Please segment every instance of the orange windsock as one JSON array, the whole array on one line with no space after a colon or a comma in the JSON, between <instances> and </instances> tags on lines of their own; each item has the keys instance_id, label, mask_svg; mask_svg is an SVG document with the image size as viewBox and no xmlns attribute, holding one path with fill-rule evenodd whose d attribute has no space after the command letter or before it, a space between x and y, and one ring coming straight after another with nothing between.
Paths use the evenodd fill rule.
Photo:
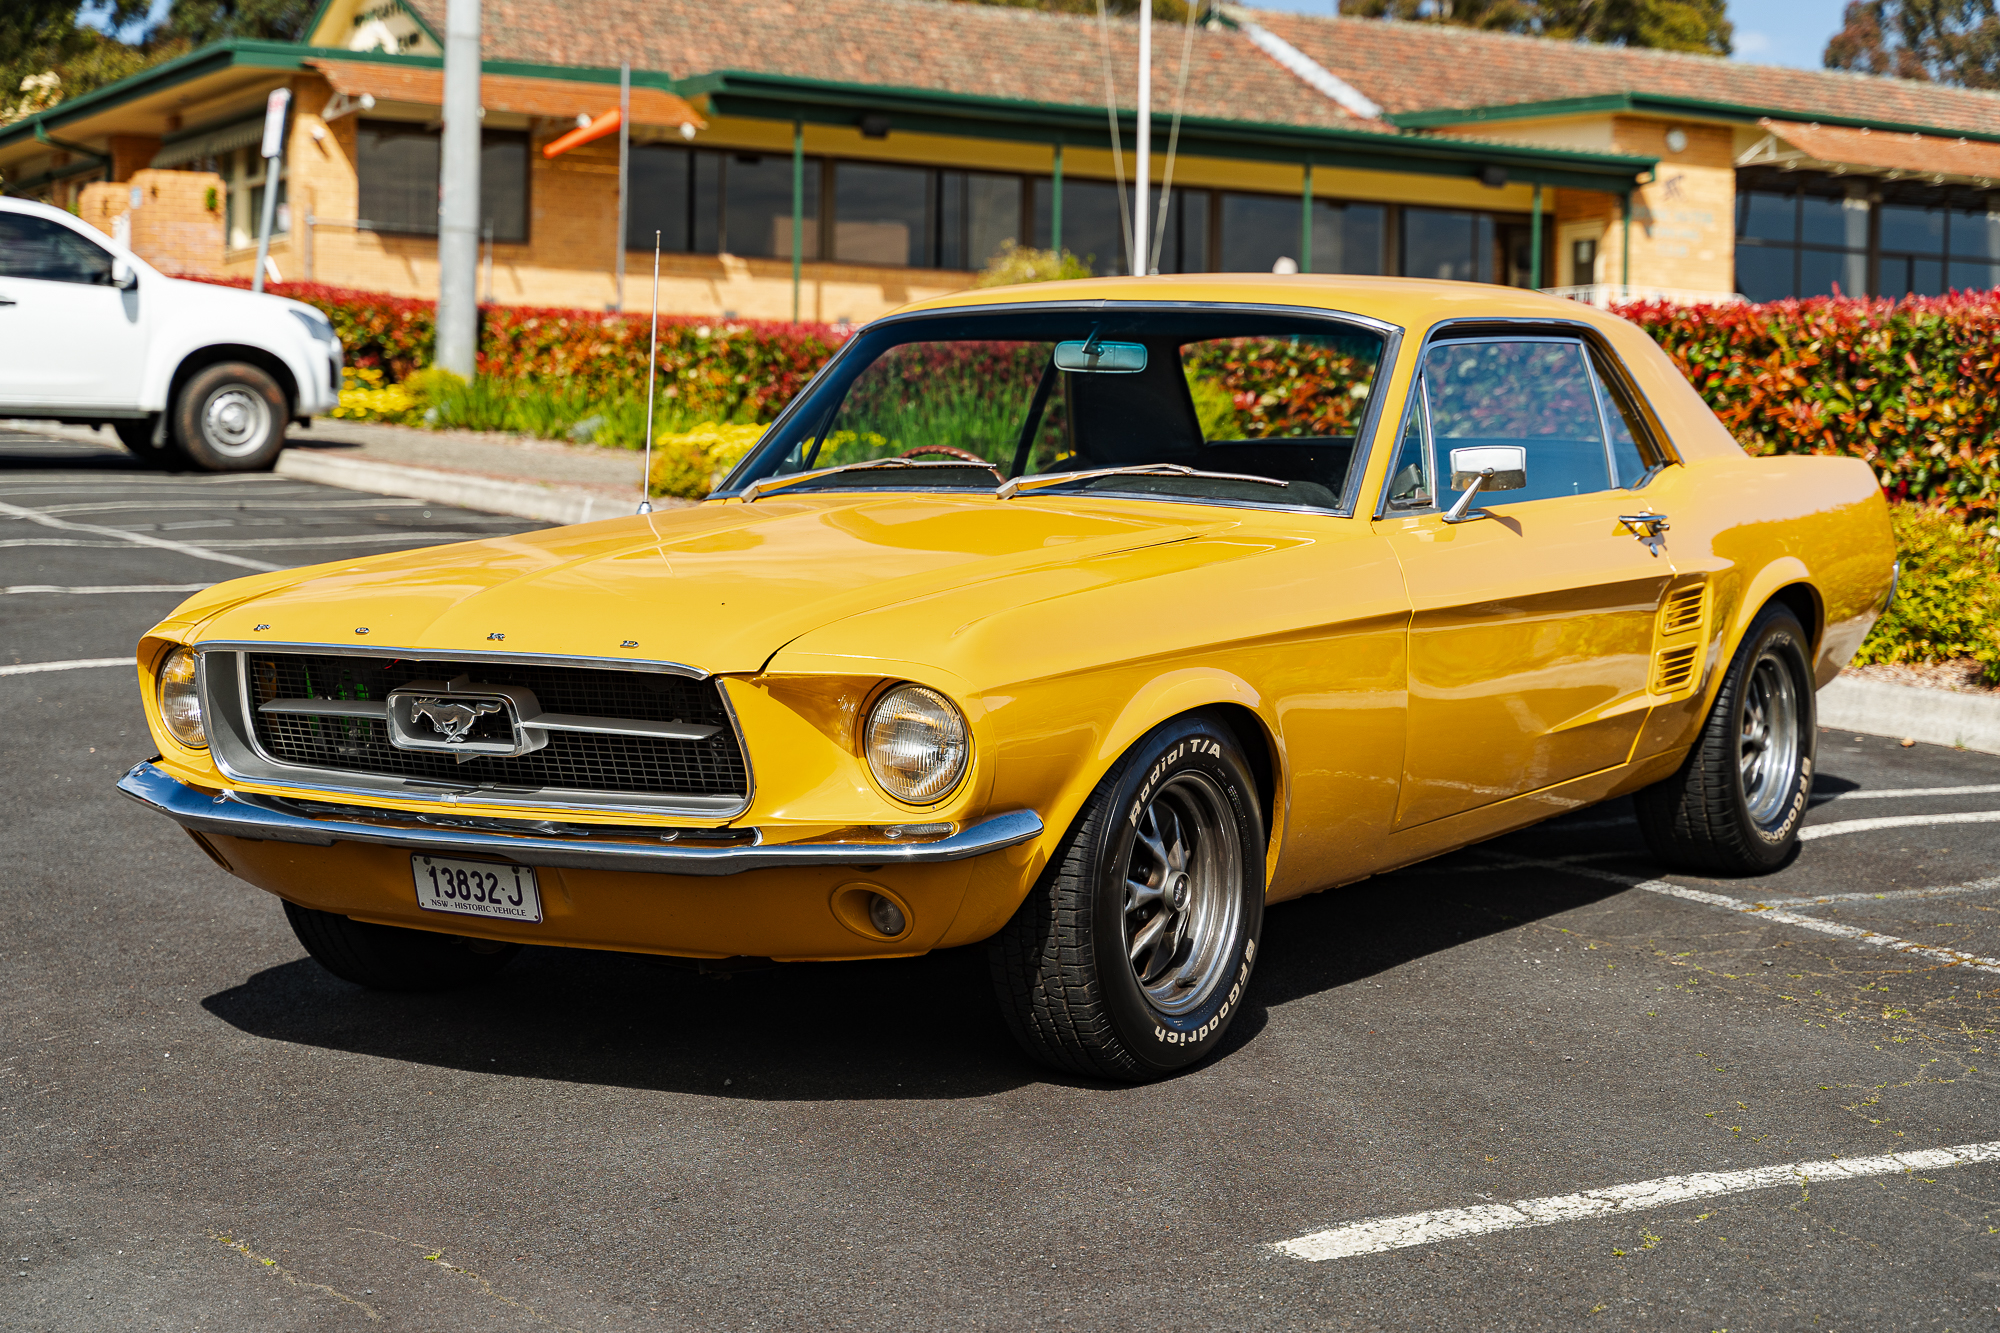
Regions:
<instances>
[{"instance_id":1,"label":"orange windsock","mask_svg":"<svg viewBox=\"0 0 2000 1333\"><path fill-rule=\"evenodd\" d=\"M618 130L621 123L621 112L615 108L592 120L588 125L580 127L548 143L542 150L544 157L550 159L568 150L601 138Z\"/></svg>"}]
</instances>

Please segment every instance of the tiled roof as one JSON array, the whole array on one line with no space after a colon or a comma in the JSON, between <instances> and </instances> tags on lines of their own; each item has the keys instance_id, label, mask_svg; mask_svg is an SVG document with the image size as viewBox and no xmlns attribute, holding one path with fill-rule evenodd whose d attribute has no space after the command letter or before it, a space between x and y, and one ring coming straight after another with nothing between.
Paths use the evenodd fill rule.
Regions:
<instances>
[{"instance_id":1,"label":"tiled roof","mask_svg":"<svg viewBox=\"0 0 2000 1333\"><path fill-rule=\"evenodd\" d=\"M614 68L622 60L679 78L726 70L1078 106L1104 105L1103 55L1096 18L937 0L600 0L566 4L555 0L483 0L483 49L486 59ZM1236 32L1196 28L1185 103L1187 115L1280 124L1394 132L1391 126L1355 117L1281 68ZM1173 112L1183 36L1181 25L1159 21L1154 27L1154 109L1161 116ZM1119 106L1134 107L1137 23L1114 19L1109 46ZM409 0L435 32L445 31L445 0Z\"/></svg>"},{"instance_id":2,"label":"tiled roof","mask_svg":"<svg viewBox=\"0 0 2000 1333\"><path fill-rule=\"evenodd\" d=\"M1780 139L1817 161L1863 167L1874 167L1987 181L2000 180L2000 145L1904 133L1882 132L1765 119L1760 123Z\"/></svg>"},{"instance_id":3,"label":"tiled roof","mask_svg":"<svg viewBox=\"0 0 2000 1333\"><path fill-rule=\"evenodd\" d=\"M482 109L528 114L566 120L581 114L594 116L617 105L617 87L550 79L487 74L481 78L480 101ZM305 63L326 76L334 91L352 96L367 94L382 99L432 106L442 106L444 79L442 70L329 59L311 59ZM706 125L704 120L682 97L653 88L631 88L632 121L636 125L661 126L676 129L683 124Z\"/></svg>"},{"instance_id":4,"label":"tiled roof","mask_svg":"<svg viewBox=\"0 0 2000 1333\"><path fill-rule=\"evenodd\" d=\"M1915 81L1752 64L1711 57L1489 33L1439 24L1300 15L1259 9L1254 20L1285 39L1393 113L1539 102L1575 97L1628 93L1728 103L1781 112L1798 121L1824 117L2000 134L2000 95Z\"/></svg>"}]
</instances>

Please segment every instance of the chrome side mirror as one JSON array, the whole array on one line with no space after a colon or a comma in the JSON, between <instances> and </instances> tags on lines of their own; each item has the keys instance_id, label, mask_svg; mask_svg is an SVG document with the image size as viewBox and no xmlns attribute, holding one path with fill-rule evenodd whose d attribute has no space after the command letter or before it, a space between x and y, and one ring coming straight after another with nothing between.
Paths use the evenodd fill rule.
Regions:
<instances>
[{"instance_id":1,"label":"chrome side mirror","mask_svg":"<svg viewBox=\"0 0 2000 1333\"><path fill-rule=\"evenodd\" d=\"M1448 523L1458 523L1492 516L1486 510L1469 508L1474 497L1483 491L1505 491L1526 488L1526 451L1523 446L1468 446L1450 451L1451 487L1462 494L1441 519Z\"/></svg>"},{"instance_id":2,"label":"chrome side mirror","mask_svg":"<svg viewBox=\"0 0 2000 1333\"><path fill-rule=\"evenodd\" d=\"M138 273L126 259L114 257L111 269L111 284L121 290L135 290L138 286Z\"/></svg>"}]
</instances>

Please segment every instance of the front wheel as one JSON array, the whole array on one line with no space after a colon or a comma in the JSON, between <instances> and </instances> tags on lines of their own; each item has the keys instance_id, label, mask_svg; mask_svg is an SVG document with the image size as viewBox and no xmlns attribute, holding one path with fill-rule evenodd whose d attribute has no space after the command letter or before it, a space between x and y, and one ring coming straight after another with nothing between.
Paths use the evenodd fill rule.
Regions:
<instances>
[{"instance_id":1,"label":"front wheel","mask_svg":"<svg viewBox=\"0 0 2000 1333\"><path fill-rule=\"evenodd\" d=\"M1001 1007L1017 1040L1035 1059L1077 1073L1138 1082L1186 1068L1216 1048L1240 1006L1256 955L1264 900L1264 830L1256 785L1234 734L1214 718L1196 713L1161 725L1134 746L1098 785L1020 910L989 945L989 960Z\"/></svg>"},{"instance_id":2,"label":"front wheel","mask_svg":"<svg viewBox=\"0 0 2000 1333\"><path fill-rule=\"evenodd\" d=\"M173 405L171 420L173 442L189 463L202 470L217 472L265 471L272 467L283 447L289 414L286 396L269 373L252 364L227 361L199 371L183 385Z\"/></svg>"},{"instance_id":3,"label":"front wheel","mask_svg":"<svg viewBox=\"0 0 2000 1333\"><path fill-rule=\"evenodd\" d=\"M1799 847L1798 831L1812 787L1817 720L1808 641L1792 611L1775 603L1760 612L1740 646L1692 752L1675 775L1634 794L1641 830L1655 856L1672 869L1704 874L1751 875L1768 873L1783 866Z\"/></svg>"},{"instance_id":4,"label":"front wheel","mask_svg":"<svg viewBox=\"0 0 2000 1333\"><path fill-rule=\"evenodd\" d=\"M356 921L342 915L301 907L287 901L283 908L297 938L315 960L335 976L368 989L391 991L435 991L453 989L481 982L496 973L518 954L522 946Z\"/></svg>"}]
</instances>

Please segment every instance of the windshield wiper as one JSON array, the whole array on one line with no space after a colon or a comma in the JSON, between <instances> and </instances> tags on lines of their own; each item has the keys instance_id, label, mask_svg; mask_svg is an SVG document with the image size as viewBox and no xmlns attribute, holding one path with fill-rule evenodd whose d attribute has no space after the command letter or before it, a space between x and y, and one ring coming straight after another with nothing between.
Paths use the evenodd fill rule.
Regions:
<instances>
[{"instance_id":1,"label":"windshield wiper","mask_svg":"<svg viewBox=\"0 0 2000 1333\"><path fill-rule=\"evenodd\" d=\"M761 479L745 487L741 497L744 503L753 502L761 495L802 482L845 472L862 470L941 469L963 470L981 467L992 472L996 482L1001 482L1001 473L993 464L975 464L965 461L917 462L900 456L855 462L823 469Z\"/></svg>"},{"instance_id":2,"label":"windshield wiper","mask_svg":"<svg viewBox=\"0 0 2000 1333\"><path fill-rule=\"evenodd\" d=\"M1001 485L996 492L998 499L1009 499L1025 490L1034 489L1109 476L1132 475L1157 475L1248 482L1286 488L1290 482L1246 474L1236 474L1198 470L1181 465L1163 464L1134 465L1064 473L1044 473L1029 477L1018 477Z\"/></svg>"}]
</instances>

